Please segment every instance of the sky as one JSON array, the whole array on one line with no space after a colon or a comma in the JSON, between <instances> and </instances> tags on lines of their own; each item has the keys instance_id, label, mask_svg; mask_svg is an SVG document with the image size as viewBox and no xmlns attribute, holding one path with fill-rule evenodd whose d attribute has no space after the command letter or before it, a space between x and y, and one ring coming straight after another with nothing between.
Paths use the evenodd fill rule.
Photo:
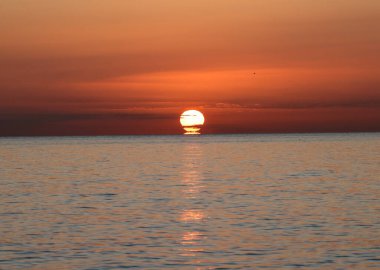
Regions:
<instances>
[{"instance_id":1,"label":"sky","mask_svg":"<svg viewBox=\"0 0 380 270\"><path fill-rule=\"evenodd\" d=\"M130 0L68 0L62 1L40 0L1 0L0 6L0 136L63 135L182 134L182 129L179 123L179 114L188 109L197 109L204 113L206 121L201 133L341 132L358 131L380 131L380 1L376 0Z\"/></svg>"}]
</instances>

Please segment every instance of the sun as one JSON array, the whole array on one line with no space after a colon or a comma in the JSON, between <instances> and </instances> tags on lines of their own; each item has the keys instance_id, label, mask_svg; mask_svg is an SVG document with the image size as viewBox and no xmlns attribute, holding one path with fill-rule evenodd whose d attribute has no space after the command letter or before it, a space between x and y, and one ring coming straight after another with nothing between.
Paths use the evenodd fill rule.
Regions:
<instances>
[{"instance_id":1,"label":"sun","mask_svg":"<svg viewBox=\"0 0 380 270\"><path fill-rule=\"evenodd\" d=\"M185 134L200 134L200 129L203 125L205 121L204 115L199 111L195 110L188 110L184 112L183 112L180 117L180 122L185 131L186 131Z\"/></svg>"}]
</instances>

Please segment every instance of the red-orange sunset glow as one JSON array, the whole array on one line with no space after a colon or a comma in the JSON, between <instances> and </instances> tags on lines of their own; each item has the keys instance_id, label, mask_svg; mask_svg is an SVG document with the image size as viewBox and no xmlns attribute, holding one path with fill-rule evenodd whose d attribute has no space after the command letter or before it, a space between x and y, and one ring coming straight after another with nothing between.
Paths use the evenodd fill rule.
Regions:
<instances>
[{"instance_id":1,"label":"red-orange sunset glow","mask_svg":"<svg viewBox=\"0 0 380 270\"><path fill-rule=\"evenodd\" d=\"M195 109L207 114L207 124L201 133L380 131L380 121L380 2L376 0L319 1L241 0L234 1L222 0L163 1L147 0L74 1L22 0L18 1L3 1L0 5L0 136L25 135L101 135L124 134L182 134L182 128L177 118L184 110Z\"/></svg>"}]
</instances>

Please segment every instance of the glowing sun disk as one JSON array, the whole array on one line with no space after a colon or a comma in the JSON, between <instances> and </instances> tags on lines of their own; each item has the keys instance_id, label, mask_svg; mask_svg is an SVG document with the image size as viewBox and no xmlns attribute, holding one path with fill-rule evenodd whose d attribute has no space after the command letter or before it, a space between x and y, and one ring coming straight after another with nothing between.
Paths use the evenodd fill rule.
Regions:
<instances>
[{"instance_id":1,"label":"glowing sun disk","mask_svg":"<svg viewBox=\"0 0 380 270\"><path fill-rule=\"evenodd\" d=\"M181 114L180 121L180 122L182 126L186 132L185 134L199 134L200 127L204 124L205 120L205 119L202 113L196 110L187 110Z\"/></svg>"}]
</instances>

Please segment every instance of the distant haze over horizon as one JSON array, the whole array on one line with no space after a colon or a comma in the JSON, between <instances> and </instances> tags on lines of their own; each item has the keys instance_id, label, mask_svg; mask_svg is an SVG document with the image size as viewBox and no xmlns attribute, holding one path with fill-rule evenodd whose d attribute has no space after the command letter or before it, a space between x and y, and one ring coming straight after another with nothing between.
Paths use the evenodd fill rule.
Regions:
<instances>
[{"instance_id":1,"label":"distant haze over horizon","mask_svg":"<svg viewBox=\"0 0 380 270\"><path fill-rule=\"evenodd\" d=\"M206 120L202 133L348 132L353 131L380 131L380 1L376 0L292 0L288 1L274 0L190 0L129 0L90 1L76 0L57 1L45 0L2 0L0 6L0 136L57 135L182 134L179 118L182 112L189 109L196 109L204 114Z\"/></svg>"}]
</instances>

